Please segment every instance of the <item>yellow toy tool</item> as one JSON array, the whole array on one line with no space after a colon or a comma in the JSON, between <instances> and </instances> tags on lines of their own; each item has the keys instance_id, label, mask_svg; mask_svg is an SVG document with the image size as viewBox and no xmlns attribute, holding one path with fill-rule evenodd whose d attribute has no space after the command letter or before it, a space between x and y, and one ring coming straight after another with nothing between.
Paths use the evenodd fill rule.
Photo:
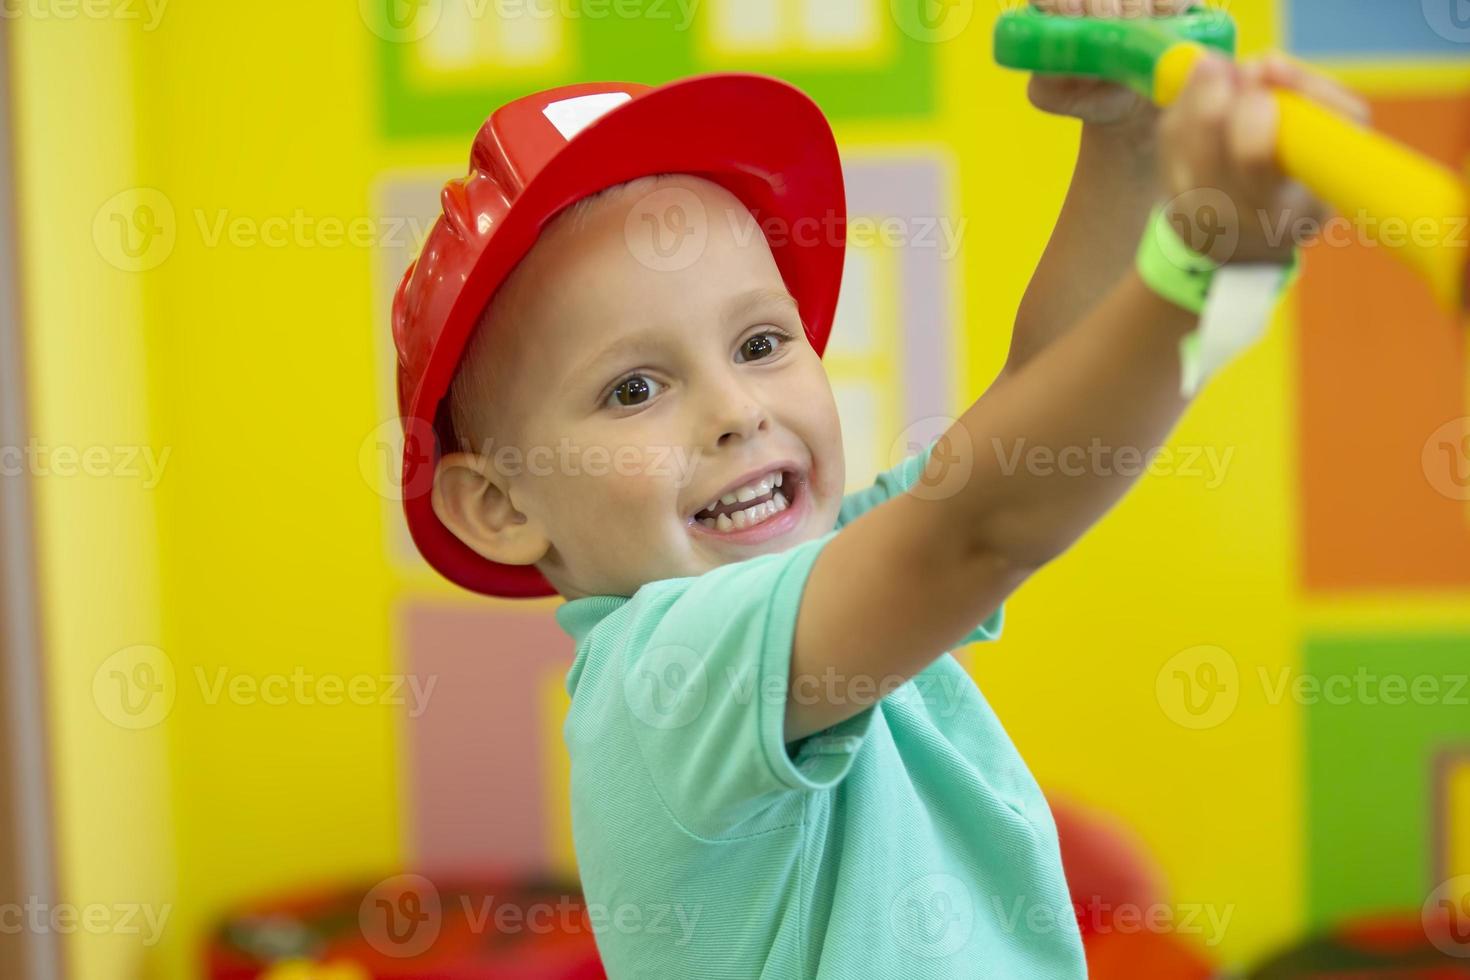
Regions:
<instances>
[{"instance_id":1,"label":"yellow toy tool","mask_svg":"<svg viewBox=\"0 0 1470 980\"><path fill-rule=\"evenodd\" d=\"M1347 218L1364 217L1402 230L1387 247L1424 276L1445 311L1459 313L1467 300L1466 273L1470 250L1455 245L1470 213L1470 192L1457 174L1390 138L1340 116L1293 91L1277 90L1274 94L1281 114L1276 156L1282 169ZM1234 55L1235 24L1224 11L1201 7L1169 18L1105 19L1047 15L1028 6L999 17L995 38L996 59L1002 65L1031 72L1088 76L1124 84L1163 107L1175 101L1196 63L1211 48Z\"/></svg>"}]
</instances>

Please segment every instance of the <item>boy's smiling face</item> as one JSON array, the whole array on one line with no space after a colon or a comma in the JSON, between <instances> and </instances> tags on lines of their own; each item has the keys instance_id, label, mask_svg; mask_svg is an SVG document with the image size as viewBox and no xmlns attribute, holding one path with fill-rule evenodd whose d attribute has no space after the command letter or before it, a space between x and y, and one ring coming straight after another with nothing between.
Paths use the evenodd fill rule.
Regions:
<instances>
[{"instance_id":1,"label":"boy's smiling face","mask_svg":"<svg viewBox=\"0 0 1470 980\"><path fill-rule=\"evenodd\" d=\"M685 576L813 539L834 528L846 479L840 429L830 384L756 222L739 200L717 184L690 175L672 175L650 190L645 181L594 202L581 229L564 214L548 227L508 283L515 322L509 337L491 336L470 347L477 358L505 358L479 377L494 377L473 409L484 421L467 440L481 452L447 454L436 471L433 504L441 520L468 546L496 562L537 565L564 596L631 595L646 581ZM485 365L467 361L464 372L484 371Z\"/></svg>"}]
</instances>

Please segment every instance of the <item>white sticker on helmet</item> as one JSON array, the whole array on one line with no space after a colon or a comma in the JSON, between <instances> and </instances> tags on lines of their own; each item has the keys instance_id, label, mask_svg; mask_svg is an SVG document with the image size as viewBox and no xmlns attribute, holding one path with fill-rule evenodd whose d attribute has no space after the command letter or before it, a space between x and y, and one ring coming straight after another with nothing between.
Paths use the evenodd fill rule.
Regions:
<instances>
[{"instance_id":1,"label":"white sticker on helmet","mask_svg":"<svg viewBox=\"0 0 1470 980\"><path fill-rule=\"evenodd\" d=\"M631 100L632 96L624 92L607 92L571 98L548 104L543 110L544 114L568 142L590 124L617 106Z\"/></svg>"}]
</instances>

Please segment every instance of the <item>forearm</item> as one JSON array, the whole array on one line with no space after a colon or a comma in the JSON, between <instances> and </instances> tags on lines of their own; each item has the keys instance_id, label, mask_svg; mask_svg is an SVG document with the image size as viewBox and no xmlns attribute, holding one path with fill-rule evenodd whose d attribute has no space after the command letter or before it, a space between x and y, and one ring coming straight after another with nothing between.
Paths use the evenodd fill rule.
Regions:
<instances>
[{"instance_id":1,"label":"forearm","mask_svg":"<svg viewBox=\"0 0 1470 980\"><path fill-rule=\"evenodd\" d=\"M962 531L971 550L993 556L1017 567L1038 568L1065 550L1122 497L1144 467L1119 464L1119 450L1143 456L1164 441L1189 402L1180 395L1179 341L1198 325L1195 316L1155 295L1130 269L1080 322L1000 384L993 385L942 438L923 476L924 495L942 509L941 526ZM972 466L966 477L953 472L956 460L968 457Z\"/></svg>"},{"instance_id":2,"label":"forearm","mask_svg":"<svg viewBox=\"0 0 1470 980\"><path fill-rule=\"evenodd\" d=\"M1013 373L1058 337L1075 327L1130 267L1150 210L1163 194L1154 148L1155 128L1151 120L1148 124L1084 126L1072 182L1052 235L1019 307L1006 367Z\"/></svg>"}]
</instances>

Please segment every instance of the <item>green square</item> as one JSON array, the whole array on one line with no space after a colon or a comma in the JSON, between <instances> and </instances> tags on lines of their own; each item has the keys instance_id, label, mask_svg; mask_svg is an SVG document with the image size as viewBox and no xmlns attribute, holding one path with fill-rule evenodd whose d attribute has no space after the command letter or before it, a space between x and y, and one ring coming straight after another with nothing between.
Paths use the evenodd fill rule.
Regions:
<instances>
[{"instance_id":1,"label":"green square","mask_svg":"<svg viewBox=\"0 0 1470 980\"><path fill-rule=\"evenodd\" d=\"M1418 910L1445 871L1438 865L1436 759L1441 752L1470 746L1470 635L1406 634L1394 636L1312 637L1305 643L1302 678L1314 678L1320 687L1302 699L1305 720L1307 897L1308 919L1323 927L1347 917L1390 910Z\"/></svg>"},{"instance_id":2,"label":"green square","mask_svg":"<svg viewBox=\"0 0 1470 980\"><path fill-rule=\"evenodd\" d=\"M890 24L893 57L884 64L855 67L804 67L785 58L746 58L737 66L704 64L698 58L695 41L697 25L681 31L678 16L578 17L566 20L571 71L517 71L499 85L469 84L422 89L411 80L406 67L411 53L407 44L390 39L392 31L380 28L377 47L383 135L392 140L472 135L494 109L516 98L548 88L575 82L620 81L657 85L679 77L714 71L740 70L772 75L785 79L812 96L831 120L922 117L932 115L936 101L934 46ZM649 12L671 10L667 0L633 0ZM420 4L465 3L473 0L414 0ZM701 4L694 16L708 16ZM403 0L366 0L394 4Z\"/></svg>"}]
</instances>

